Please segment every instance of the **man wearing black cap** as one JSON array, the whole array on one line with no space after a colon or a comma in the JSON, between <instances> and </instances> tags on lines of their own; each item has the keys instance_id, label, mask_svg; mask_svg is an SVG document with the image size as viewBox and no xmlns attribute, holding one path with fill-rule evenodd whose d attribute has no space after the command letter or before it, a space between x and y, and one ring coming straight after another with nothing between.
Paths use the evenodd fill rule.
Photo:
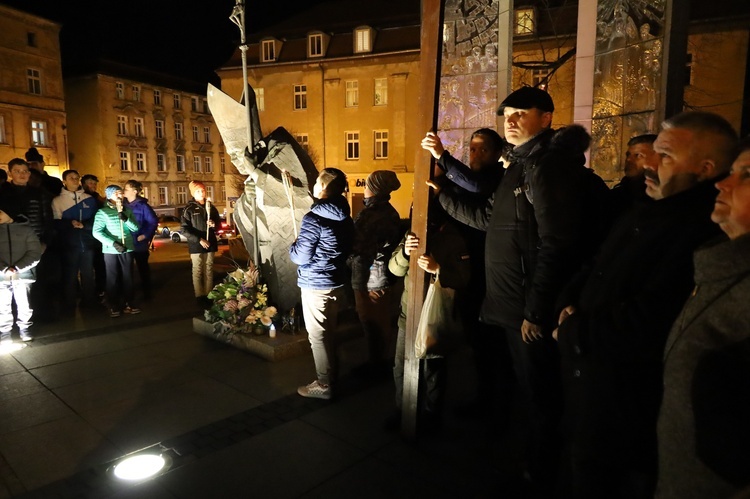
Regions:
<instances>
[{"instance_id":1,"label":"man wearing black cap","mask_svg":"<svg viewBox=\"0 0 750 499\"><path fill-rule=\"evenodd\" d=\"M50 176L44 169L45 164L43 156L38 151L36 148L32 147L25 154L26 160L30 169L38 171L41 176L41 187L47 191L51 199L59 195L63 188L63 184L60 179Z\"/></svg>"},{"instance_id":2,"label":"man wearing black cap","mask_svg":"<svg viewBox=\"0 0 750 499\"><path fill-rule=\"evenodd\" d=\"M583 229L585 196L581 196L586 174L584 152L588 147L591 137L580 126L570 126L556 132L551 129L554 105L550 95L536 88L523 87L510 94L500 105L497 113L504 116L505 139L514 146L508 157L508 168L496 190L486 203L479 205L453 197L443 190L439 195L440 202L450 215L461 222L487 232L485 249L486 291L480 314L479 339L487 346L477 350L485 355L476 362L485 366L485 379L480 380L480 397L493 409L501 409L507 417L508 387L513 375L505 371L510 363L513 367L524 414L525 456L527 476L540 494L550 492L555 483L560 451L558 429L561 402L558 348L551 336L555 321L554 303L558 293L571 275L580 266L587 235Z\"/></svg>"}]
</instances>

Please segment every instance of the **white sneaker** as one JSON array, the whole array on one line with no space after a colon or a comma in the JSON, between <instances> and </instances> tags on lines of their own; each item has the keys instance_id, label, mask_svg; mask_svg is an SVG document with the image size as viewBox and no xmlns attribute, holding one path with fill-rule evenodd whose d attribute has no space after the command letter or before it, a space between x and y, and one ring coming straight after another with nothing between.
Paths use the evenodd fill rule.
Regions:
<instances>
[{"instance_id":1,"label":"white sneaker","mask_svg":"<svg viewBox=\"0 0 750 499\"><path fill-rule=\"evenodd\" d=\"M332 397L332 393L330 385L321 385L317 379L311 383L305 386L299 387L297 391L299 395L309 398L317 398L326 400L330 400Z\"/></svg>"}]
</instances>

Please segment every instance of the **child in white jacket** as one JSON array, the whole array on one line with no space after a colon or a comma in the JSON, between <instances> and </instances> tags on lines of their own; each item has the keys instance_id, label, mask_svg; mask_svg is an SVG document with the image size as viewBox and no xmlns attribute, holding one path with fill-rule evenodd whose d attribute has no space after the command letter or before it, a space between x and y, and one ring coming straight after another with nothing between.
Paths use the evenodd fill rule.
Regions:
<instances>
[{"instance_id":1,"label":"child in white jacket","mask_svg":"<svg viewBox=\"0 0 750 499\"><path fill-rule=\"evenodd\" d=\"M29 303L29 291L35 280L35 268L41 257L42 252L40 242L33 229L28 225L28 221L25 216L16 213L11 206L0 205L0 346L12 343L11 334L14 323L14 318L12 310L12 301L16 302L16 321L22 341L27 342L33 339L29 331L33 311Z\"/></svg>"}]
</instances>

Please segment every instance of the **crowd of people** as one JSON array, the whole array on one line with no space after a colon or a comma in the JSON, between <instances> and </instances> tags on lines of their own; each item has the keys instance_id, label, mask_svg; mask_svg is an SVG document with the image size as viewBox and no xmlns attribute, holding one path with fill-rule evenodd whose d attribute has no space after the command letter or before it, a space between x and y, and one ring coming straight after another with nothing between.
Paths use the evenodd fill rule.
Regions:
<instances>
[{"instance_id":1,"label":"crowd of people","mask_svg":"<svg viewBox=\"0 0 750 499\"><path fill-rule=\"evenodd\" d=\"M5 226L0 239L0 345L13 345L14 324L21 342L33 341L33 321L49 322L75 314L77 309L95 311L104 308L112 318L140 313L139 303L152 300L152 285L149 258L158 221L156 214L143 196L141 182L128 180L123 186L109 185L99 194L97 177L91 174L81 175L75 169L62 172L62 181L45 173L43 157L32 147L23 158L9 160L7 179L0 184L0 224ZM181 229L186 236L193 263L193 279L196 299L200 305L206 305L206 296L213 286L213 253L218 249L214 227L221 225L216 207L210 207L210 216L206 210L205 186L199 182L191 182L190 191L194 198L183 211ZM134 284L135 267L139 278L137 291Z\"/></svg>"},{"instance_id":2,"label":"crowd of people","mask_svg":"<svg viewBox=\"0 0 750 499\"><path fill-rule=\"evenodd\" d=\"M427 252L412 260L420 241L413 233L397 233L389 195L399 185L387 172L375 171L366 180L365 207L353 221L344 197L346 178L342 171L328 168L317 177L313 205L289 254L298 267L304 313L318 378L297 390L301 396L329 399L336 394L337 380L334 332L337 312L351 285L368 343L368 373L394 355L395 412L385 423L390 430L399 428L403 388L407 288L398 285L414 263L454 291L466 338L473 349L477 374L476 395L457 415L480 417L497 446L504 431L521 435L524 442L517 482L531 497L598 498L679 498L732 497L750 485L750 335L747 301L750 281L750 147L723 117L707 112L683 112L663 122L658 133L637 136L628 141L623 180L611 189L584 163L591 136L576 125L552 129L554 103L545 91L525 86L509 94L497 112L504 117L504 139L491 129L478 130L471 138L469 166L446 152L437 134L428 132L421 144L436 160L428 218ZM433 354L422 360L418 429L440 431L443 409L445 359ZM394 293L402 295L400 310L391 298Z\"/></svg>"}]
</instances>

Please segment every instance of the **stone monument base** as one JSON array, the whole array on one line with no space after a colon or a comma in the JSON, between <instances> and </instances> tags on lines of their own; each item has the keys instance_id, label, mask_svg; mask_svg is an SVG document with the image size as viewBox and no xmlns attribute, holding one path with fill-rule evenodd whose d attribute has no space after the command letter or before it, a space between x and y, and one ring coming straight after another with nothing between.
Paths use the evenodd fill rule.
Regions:
<instances>
[{"instance_id":1,"label":"stone monument base","mask_svg":"<svg viewBox=\"0 0 750 499\"><path fill-rule=\"evenodd\" d=\"M266 360L274 362L310 353L310 346L306 332L302 331L294 335L279 331L275 338L271 338L266 334L262 335L246 334L230 334L220 333L214 324L197 317L193 317L193 328L194 332L256 355Z\"/></svg>"},{"instance_id":2,"label":"stone monument base","mask_svg":"<svg viewBox=\"0 0 750 499\"><path fill-rule=\"evenodd\" d=\"M295 357L306 354L310 354L311 350L307 334L304 330L294 334L278 331L275 338L270 338L267 333L263 335L245 334L228 334L221 332L221 328L216 324L208 322L199 317L193 317L193 329L196 333L251 353L269 361L273 362ZM337 344L362 337L364 333L355 313L351 310L343 313L339 318L339 326L333 335Z\"/></svg>"}]
</instances>

